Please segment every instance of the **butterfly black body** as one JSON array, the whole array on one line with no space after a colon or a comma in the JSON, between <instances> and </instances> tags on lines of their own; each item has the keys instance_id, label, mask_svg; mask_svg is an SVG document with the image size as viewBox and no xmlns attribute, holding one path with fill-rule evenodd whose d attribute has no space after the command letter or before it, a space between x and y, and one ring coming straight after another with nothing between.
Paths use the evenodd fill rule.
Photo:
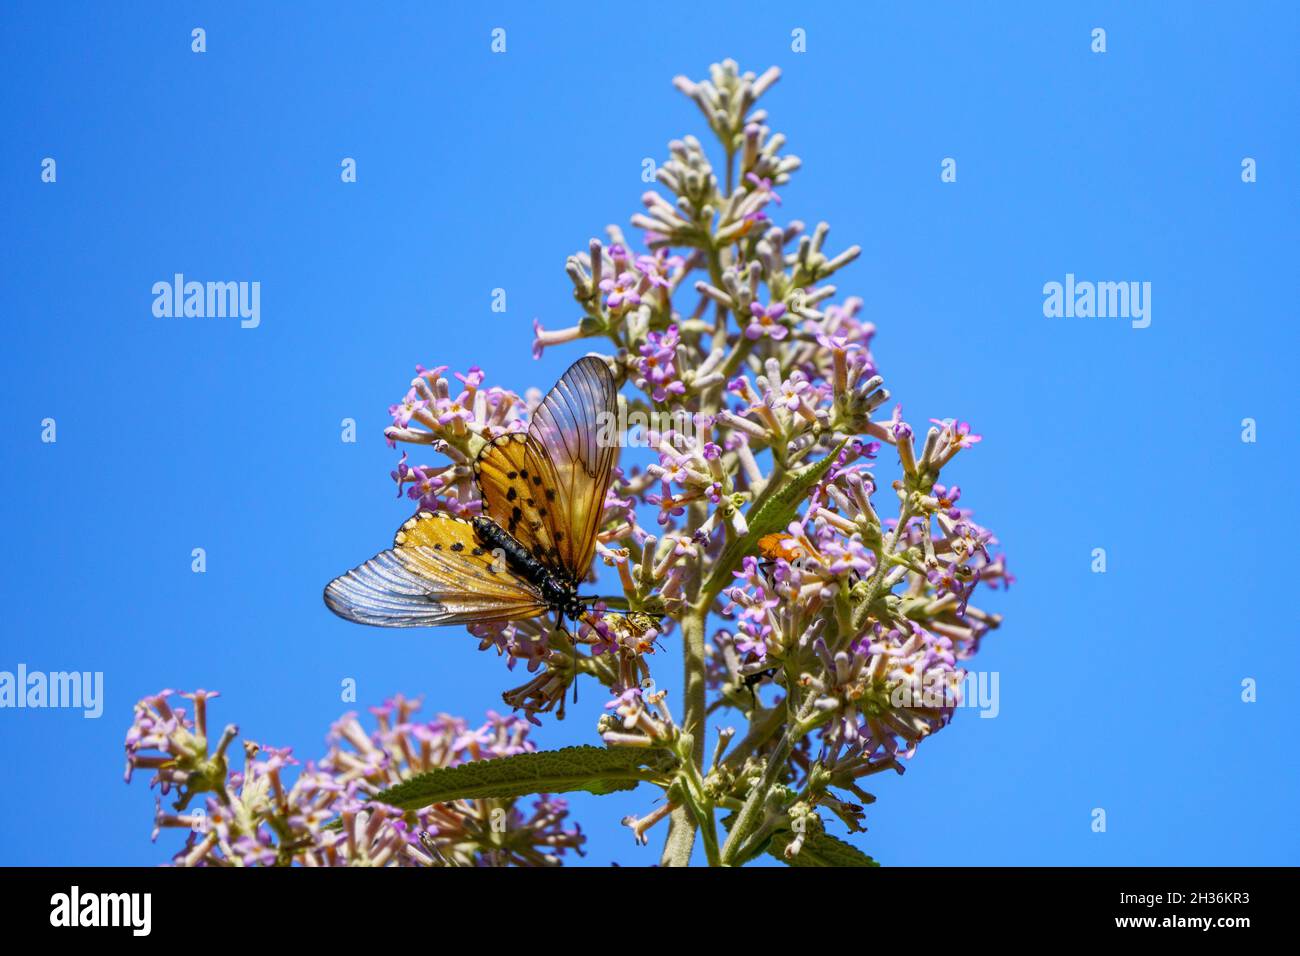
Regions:
<instances>
[{"instance_id":1,"label":"butterfly black body","mask_svg":"<svg viewBox=\"0 0 1300 956\"><path fill-rule=\"evenodd\" d=\"M519 542L514 536L486 516L477 516L471 520L476 533L486 547L503 555L508 565L527 581L537 588L552 611L576 620L582 615L586 608L577 594L578 585L552 570Z\"/></svg>"}]
</instances>

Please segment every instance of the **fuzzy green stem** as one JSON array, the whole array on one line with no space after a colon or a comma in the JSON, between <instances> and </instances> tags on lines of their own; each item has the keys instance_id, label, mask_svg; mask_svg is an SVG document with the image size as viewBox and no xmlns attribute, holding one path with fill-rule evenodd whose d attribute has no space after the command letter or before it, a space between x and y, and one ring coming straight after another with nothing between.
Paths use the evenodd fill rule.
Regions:
<instances>
[{"instance_id":1,"label":"fuzzy green stem","mask_svg":"<svg viewBox=\"0 0 1300 956\"><path fill-rule=\"evenodd\" d=\"M695 821L691 810L686 807L678 807L672 811L669 822L669 831L661 857L661 865L667 867L685 867L689 866L695 839Z\"/></svg>"},{"instance_id":2,"label":"fuzzy green stem","mask_svg":"<svg viewBox=\"0 0 1300 956\"><path fill-rule=\"evenodd\" d=\"M743 859L739 851L749 842L749 838L761 821L767 796L784 768L794 743L791 728L787 728L776 748L770 756L762 778L750 792L722 848L721 856L723 865L734 865Z\"/></svg>"},{"instance_id":3,"label":"fuzzy green stem","mask_svg":"<svg viewBox=\"0 0 1300 956\"><path fill-rule=\"evenodd\" d=\"M727 866L743 863L745 858L741 851L747 848L755 831L759 828L764 819L767 797L783 771L794 745L803 734L799 721L791 712L787 711L791 718L779 743L769 757L763 776L750 792L722 848L722 865ZM809 695L802 710L807 710L815 695Z\"/></svg>"},{"instance_id":4,"label":"fuzzy green stem","mask_svg":"<svg viewBox=\"0 0 1300 956\"><path fill-rule=\"evenodd\" d=\"M696 768L702 768L704 759L706 698L705 645L705 620L707 613L692 605L681 621L684 658L684 711L681 726L683 731L693 736L692 763ZM693 847L696 822L692 813L687 808L679 808L672 816L663 858L664 865L688 865L690 853Z\"/></svg>"}]
</instances>

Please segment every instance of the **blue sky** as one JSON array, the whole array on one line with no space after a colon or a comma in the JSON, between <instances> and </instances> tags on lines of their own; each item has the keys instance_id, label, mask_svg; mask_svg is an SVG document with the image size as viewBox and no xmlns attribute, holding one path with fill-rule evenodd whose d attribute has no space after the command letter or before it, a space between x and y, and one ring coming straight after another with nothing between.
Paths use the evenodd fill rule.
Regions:
<instances>
[{"instance_id":1,"label":"blue sky","mask_svg":"<svg viewBox=\"0 0 1300 956\"><path fill-rule=\"evenodd\" d=\"M1288 526L1273 519L1295 494L1295 298L1298 14L1294 5L940 5L660 4L624 14L562 5L396 5L132 4L126 13L93 4L6 3L0 17L11 48L0 65L4 443L0 669L104 671L105 714L0 709L0 863L160 863L174 844L148 842L153 801L142 781L123 786L121 743L135 699L164 687L221 689L213 720L239 722L244 735L316 757L348 676L368 706L396 691L425 694L428 710L479 716L509 683L503 666L462 632L375 633L332 618L319 601L323 583L379 548L409 508L393 498L382 430L416 363L484 367L501 384L549 386L580 349L530 358L531 319L559 327L575 317L563 259L639 209L642 161L703 122L669 82L729 55L749 69L784 69L765 105L805 167L782 192L786 216L832 223L832 248L860 242L865 254L836 283L865 299L885 379L912 419L959 416L986 437L951 476L1009 554L1018 585L986 602L1008 618L973 665L999 674L1000 714L989 720L969 710L921 749L904 777L881 781L860 845L886 864L1297 864L1300 848L1290 817L1300 791L1288 699L1299 671ZM151 286L174 275L261 282L261 326L153 317ZM1044 282L1085 279L1151 282L1152 323L1043 316ZM650 863L616 821L647 809L650 792L574 800L593 862ZM588 740L602 701L592 687L567 721L537 734L544 747ZM492 27L507 29L507 54L488 51ZM340 183L341 158L357 159L358 183ZM342 418L359 422L357 444L339 442ZM208 573L190 573L193 547L207 549ZM190 52L193 27L207 29L207 53ZM41 183L42 158L57 159L57 183ZM40 442L44 418L57 419L57 444ZM1107 52L1090 52L1092 28L1107 30ZM957 159L957 182L939 181L944 157ZM495 287L508 291L506 314L489 311ZM1242 158L1256 159L1258 182L1242 183ZM1107 573L1091 572L1093 548L1107 550ZM1258 441L1241 441L1242 419L1256 419ZM669 687L678 668L672 655L657 671ZM1258 682L1257 702L1240 700L1245 678ZM791 51L793 29L806 30L807 52ZM1090 828L1096 807L1107 810L1107 832Z\"/></svg>"}]
</instances>

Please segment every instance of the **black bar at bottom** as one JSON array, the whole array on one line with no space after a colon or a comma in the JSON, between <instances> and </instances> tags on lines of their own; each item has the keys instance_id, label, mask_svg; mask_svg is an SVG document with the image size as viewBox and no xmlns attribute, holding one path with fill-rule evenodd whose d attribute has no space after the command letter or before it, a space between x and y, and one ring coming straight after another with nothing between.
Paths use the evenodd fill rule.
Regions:
<instances>
[{"instance_id":1,"label":"black bar at bottom","mask_svg":"<svg viewBox=\"0 0 1300 956\"><path fill-rule=\"evenodd\" d=\"M1295 868L925 868L887 867L876 869L763 869L718 871L623 868L618 869L313 871L304 869L184 870L165 868L0 868L0 917L8 933L98 936L186 945L198 939L220 942L339 940L353 931L378 943L400 927L419 932L406 945L423 945L443 934L484 934L482 941L500 944L512 935L535 943L567 925L574 933L624 933L647 917L666 934L672 912L693 910L695 920L720 915L739 937L765 936L787 908L803 913L790 919L811 929L836 913L874 939L896 933L912 939L963 938L962 926L1003 940L1024 934L1105 935L1182 939L1190 935L1227 943L1257 930L1288 930L1297 918L1293 895Z\"/></svg>"}]
</instances>

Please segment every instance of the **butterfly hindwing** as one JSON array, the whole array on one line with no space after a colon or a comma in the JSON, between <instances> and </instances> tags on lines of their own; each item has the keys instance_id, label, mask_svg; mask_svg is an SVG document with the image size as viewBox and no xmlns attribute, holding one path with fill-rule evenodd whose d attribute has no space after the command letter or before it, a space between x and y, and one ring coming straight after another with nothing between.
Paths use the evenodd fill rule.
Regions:
<instances>
[{"instance_id":1,"label":"butterfly hindwing","mask_svg":"<svg viewBox=\"0 0 1300 956\"><path fill-rule=\"evenodd\" d=\"M325 602L335 614L358 623L391 627L433 626L520 619L537 616L547 609L539 590L512 570L500 556L483 547L470 522L442 513L419 512L398 530L394 546L331 582L325 590Z\"/></svg>"},{"instance_id":2,"label":"butterfly hindwing","mask_svg":"<svg viewBox=\"0 0 1300 956\"><path fill-rule=\"evenodd\" d=\"M609 426L617 412L617 390L612 376L602 359L587 356L571 366L534 412L528 433L504 435L485 446L474 466L487 513L543 562L570 581L581 581L589 572L607 493L619 452Z\"/></svg>"}]
</instances>

